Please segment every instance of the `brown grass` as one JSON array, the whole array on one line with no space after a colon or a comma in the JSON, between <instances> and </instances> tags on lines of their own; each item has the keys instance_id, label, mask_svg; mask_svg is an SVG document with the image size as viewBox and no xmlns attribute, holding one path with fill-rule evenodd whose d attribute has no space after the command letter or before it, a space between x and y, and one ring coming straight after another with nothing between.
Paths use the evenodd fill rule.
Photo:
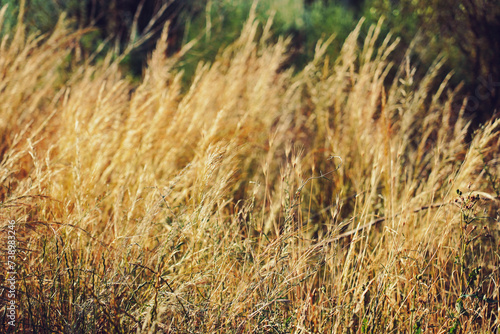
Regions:
<instances>
[{"instance_id":1,"label":"brown grass","mask_svg":"<svg viewBox=\"0 0 500 334\"><path fill-rule=\"evenodd\" d=\"M471 143L465 143L468 125L462 110L453 110L454 92L435 80L443 61L439 59L424 78L416 81L411 63L393 64L389 61L398 39L380 35L381 22L359 44L362 21L345 42L338 60L323 55L329 41L318 42L315 59L298 73L281 68L287 56L287 39L269 42L270 23L262 28L251 15L240 37L211 64L200 64L188 90L182 89L182 74L176 70L181 55L165 58L165 44L159 43L139 84L134 86L121 71L113 54L96 64L80 61L68 72L68 57L74 52L82 32L68 33L63 21L50 36L25 36L22 23L0 46L0 161L2 236L2 263L6 263L7 220L17 220L17 330L26 332L265 333L448 333L456 325L456 333L493 332L499 325L498 195L494 177L499 174L499 120L493 120L474 133ZM9 330L6 317L7 283L3 283L2 304L3 330ZM466 193L482 191L479 201ZM477 280L468 279L479 265Z\"/></svg>"}]
</instances>

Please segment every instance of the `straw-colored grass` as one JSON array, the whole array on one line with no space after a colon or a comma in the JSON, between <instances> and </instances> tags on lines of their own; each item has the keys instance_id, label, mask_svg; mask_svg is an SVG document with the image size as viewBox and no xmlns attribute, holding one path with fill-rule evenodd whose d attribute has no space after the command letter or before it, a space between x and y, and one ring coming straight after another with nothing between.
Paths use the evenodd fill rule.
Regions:
<instances>
[{"instance_id":1,"label":"straw-colored grass","mask_svg":"<svg viewBox=\"0 0 500 334\"><path fill-rule=\"evenodd\" d=\"M16 328L19 332L66 333L122 332L167 333L402 333L492 333L499 325L498 181L500 120L493 120L475 132L467 143L468 121L452 102L455 94L435 78L444 60L438 60L425 77L417 80L411 63L391 64L391 51L397 47L397 37L380 35L381 24L371 28L364 41L359 38L362 21L345 42L337 60L323 55L329 41L318 42L315 59L298 73L282 68L287 56L287 38L273 43L269 40L271 24L260 26L251 14L239 38L210 64L200 64L189 88L184 90L178 67L181 56L165 57L165 44L159 42L138 85L129 81L112 54L97 63L81 61L69 66L82 32L69 33L62 21L50 36L25 36L22 23L0 43L0 212L3 228L2 263L6 263L8 220L16 219ZM8 286L2 279L2 331L10 329L6 311ZM6 268L0 274L6 280Z\"/></svg>"}]
</instances>

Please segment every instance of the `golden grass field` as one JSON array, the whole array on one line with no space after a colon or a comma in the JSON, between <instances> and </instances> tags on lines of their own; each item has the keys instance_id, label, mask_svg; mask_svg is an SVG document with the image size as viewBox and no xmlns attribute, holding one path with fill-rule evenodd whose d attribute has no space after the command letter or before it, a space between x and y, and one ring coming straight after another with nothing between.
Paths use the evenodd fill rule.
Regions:
<instances>
[{"instance_id":1,"label":"golden grass field","mask_svg":"<svg viewBox=\"0 0 500 334\"><path fill-rule=\"evenodd\" d=\"M200 64L188 88L178 67L190 45L168 58L162 41L150 58L141 81L135 83L119 68L120 56L112 53L95 63L79 56L78 40L84 32L67 30L63 19L49 36L28 35L22 22L0 43L0 209L2 232L2 305L2 332L12 331L7 314L7 248L9 221L15 220L16 332L61 333L494 333L499 325L499 270L500 120L493 119L473 132L469 130L470 120L463 116L465 104L453 102L458 91L451 91L440 69L445 60L439 58L423 78L417 77L409 56L403 63L391 63L391 52L398 47L396 36L380 36L382 21L361 38L362 20L345 42L338 58L332 59L324 54L330 40L318 41L315 59L300 71L285 68L289 39L270 40L271 20L263 26L251 14L238 40L220 52L214 63Z\"/></svg>"}]
</instances>

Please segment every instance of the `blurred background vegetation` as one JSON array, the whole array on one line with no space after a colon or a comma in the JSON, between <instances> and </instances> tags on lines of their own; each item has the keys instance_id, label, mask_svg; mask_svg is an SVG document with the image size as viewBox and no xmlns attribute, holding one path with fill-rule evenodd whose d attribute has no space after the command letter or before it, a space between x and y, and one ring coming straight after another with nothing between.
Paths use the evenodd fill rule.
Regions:
<instances>
[{"instance_id":1,"label":"blurred background vegetation","mask_svg":"<svg viewBox=\"0 0 500 334\"><path fill-rule=\"evenodd\" d=\"M291 37L288 63L283 66L301 69L313 56L316 43L319 39L337 36L327 52L334 58L339 52L343 41L363 16L369 23L375 23L384 18L383 28L385 33L391 32L402 40L394 55L396 64L407 57L424 72L438 59L446 57L445 72L454 72L451 84L453 88L462 85L455 107L457 114L462 107L462 98L468 97L464 112L478 125L491 117L500 106L500 62L498 58L500 51L500 6L497 0L336 0L260 0L257 5L257 14L263 23L273 16L273 39L283 35ZM65 13L75 28L94 27L80 42L80 51L77 58L94 56L99 45L103 45L100 54L101 58L111 48L121 52L128 51L123 61L123 68L134 78L140 78L149 53L153 50L165 23L169 21L169 53L174 54L184 45L194 39L199 40L180 63L185 73L185 79L188 83L199 61L209 62L214 60L220 50L235 40L239 35L253 2L247 0L26 0L24 19L31 30L46 33L53 29L61 14ZM18 16L21 2L17 0L0 0L1 5L10 5L3 32L14 26ZM370 24L364 24L365 35ZM406 51L409 46L412 52L409 56Z\"/></svg>"}]
</instances>

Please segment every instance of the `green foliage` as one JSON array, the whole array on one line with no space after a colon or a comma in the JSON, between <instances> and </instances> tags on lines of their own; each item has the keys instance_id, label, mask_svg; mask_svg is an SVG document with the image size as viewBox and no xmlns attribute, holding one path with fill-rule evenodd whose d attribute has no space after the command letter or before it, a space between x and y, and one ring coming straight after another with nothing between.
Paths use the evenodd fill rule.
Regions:
<instances>
[{"instance_id":1,"label":"green foliage","mask_svg":"<svg viewBox=\"0 0 500 334\"><path fill-rule=\"evenodd\" d=\"M28 33L49 33L54 29L61 15L65 13L73 19L74 29L80 24L81 27L84 22L78 22L77 18L78 14L83 12L85 7L85 1L71 0L62 1L48 0L26 0L24 6L23 21L27 27ZM16 24L20 8L22 7L24 1L14 0L0 0L0 7L8 5L5 22L7 24L6 29L2 29L2 33L10 30Z\"/></svg>"},{"instance_id":2,"label":"green foliage","mask_svg":"<svg viewBox=\"0 0 500 334\"><path fill-rule=\"evenodd\" d=\"M228 45L237 39L250 10L250 2L245 2L222 1L214 3L209 2L203 15L191 17L186 17L183 40L184 44L192 40L198 39L197 43L183 59L182 67L186 73L186 77L189 78L193 75L199 62L213 61L219 50Z\"/></svg>"},{"instance_id":3,"label":"green foliage","mask_svg":"<svg viewBox=\"0 0 500 334\"><path fill-rule=\"evenodd\" d=\"M3 20L1 29L0 30L0 36L2 36L10 32L16 24L17 20L18 10L18 1L16 0L0 0L0 8L7 6L6 12Z\"/></svg>"},{"instance_id":4,"label":"green foliage","mask_svg":"<svg viewBox=\"0 0 500 334\"><path fill-rule=\"evenodd\" d=\"M340 5L332 3L325 3L318 1L309 6L304 14L305 20L303 31L305 38L302 60L297 64L301 66L313 59L315 50L315 45L319 39L327 40L330 36L335 35L335 39L330 45L327 51L329 55L334 57L338 55L343 43L349 34L354 28L357 22L353 12Z\"/></svg>"}]
</instances>

